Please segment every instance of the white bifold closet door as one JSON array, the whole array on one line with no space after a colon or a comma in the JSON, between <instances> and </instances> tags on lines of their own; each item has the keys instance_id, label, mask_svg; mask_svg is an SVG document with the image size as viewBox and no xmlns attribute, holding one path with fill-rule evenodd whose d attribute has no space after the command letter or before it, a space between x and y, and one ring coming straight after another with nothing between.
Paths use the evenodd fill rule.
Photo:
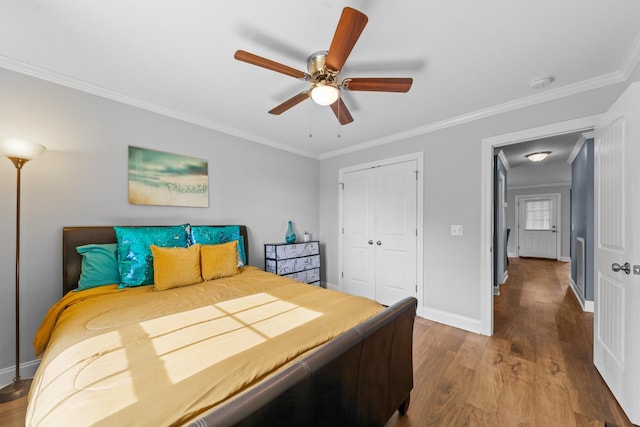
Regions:
<instances>
[{"instance_id":1,"label":"white bifold closet door","mask_svg":"<svg viewBox=\"0 0 640 427\"><path fill-rule=\"evenodd\" d=\"M344 177L343 206L344 243L342 282L345 292L370 298L388 306L405 297L416 295L417 279L417 192L416 161L412 160L399 163L345 173Z\"/></svg>"}]
</instances>

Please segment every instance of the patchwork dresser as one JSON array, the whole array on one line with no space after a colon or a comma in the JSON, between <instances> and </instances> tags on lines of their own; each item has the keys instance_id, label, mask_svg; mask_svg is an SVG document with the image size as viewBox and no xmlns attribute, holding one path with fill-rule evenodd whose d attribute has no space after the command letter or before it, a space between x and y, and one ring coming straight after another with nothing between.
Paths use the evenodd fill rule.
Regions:
<instances>
[{"instance_id":1,"label":"patchwork dresser","mask_svg":"<svg viewBox=\"0 0 640 427\"><path fill-rule=\"evenodd\" d=\"M302 243L293 243L289 244L285 243L265 244L265 270L279 275L289 277L304 283L320 286L320 254L319 241L311 241Z\"/></svg>"}]
</instances>

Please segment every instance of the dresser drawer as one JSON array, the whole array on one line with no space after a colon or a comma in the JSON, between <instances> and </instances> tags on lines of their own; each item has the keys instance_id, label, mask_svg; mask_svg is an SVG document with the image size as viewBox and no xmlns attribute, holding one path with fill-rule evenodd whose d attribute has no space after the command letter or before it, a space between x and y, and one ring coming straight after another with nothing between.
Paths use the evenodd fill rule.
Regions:
<instances>
[{"instance_id":1,"label":"dresser drawer","mask_svg":"<svg viewBox=\"0 0 640 427\"><path fill-rule=\"evenodd\" d=\"M265 245L265 258L278 260L315 255L319 254L319 241L313 241L313 242L286 244L269 244Z\"/></svg>"},{"instance_id":2,"label":"dresser drawer","mask_svg":"<svg viewBox=\"0 0 640 427\"><path fill-rule=\"evenodd\" d=\"M284 275L320 267L320 255L314 255L305 257L280 260L279 261L266 259L267 271L275 273L279 275Z\"/></svg>"}]
</instances>

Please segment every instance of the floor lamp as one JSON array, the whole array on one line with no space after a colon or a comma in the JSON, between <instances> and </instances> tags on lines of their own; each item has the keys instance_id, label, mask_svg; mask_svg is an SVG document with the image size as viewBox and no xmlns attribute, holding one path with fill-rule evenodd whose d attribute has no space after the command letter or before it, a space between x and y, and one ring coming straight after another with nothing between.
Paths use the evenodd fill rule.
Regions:
<instances>
[{"instance_id":1,"label":"floor lamp","mask_svg":"<svg viewBox=\"0 0 640 427\"><path fill-rule=\"evenodd\" d=\"M19 291L20 255L20 196L21 170L25 163L30 160L43 153L46 148L42 145L27 141L15 139L0 139L0 153L7 157L12 161L16 168L17 175L16 194L16 236L15 259L15 376L12 383L0 389L0 402L8 402L20 398L28 393L31 383L31 379L22 379L20 375L20 342Z\"/></svg>"}]
</instances>

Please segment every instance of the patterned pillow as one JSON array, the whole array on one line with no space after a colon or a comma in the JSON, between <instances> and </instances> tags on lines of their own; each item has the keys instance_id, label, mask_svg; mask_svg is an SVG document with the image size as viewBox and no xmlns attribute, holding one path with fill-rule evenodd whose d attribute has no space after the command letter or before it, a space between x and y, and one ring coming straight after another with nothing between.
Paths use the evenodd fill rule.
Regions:
<instances>
[{"instance_id":1,"label":"patterned pillow","mask_svg":"<svg viewBox=\"0 0 640 427\"><path fill-rule=\"evenodd\" d=\"M118 256L120 279L120 288L132 287L152 284L154 279L153 264L153 258L150 246L153 245L161 247L188 247L188 241L187 224L176 226L136 227L114 227L118 243Z\"/></svg>"},{"instance_id":2,"label":"patterned pillow","mask_svg":"<svg viewBox=\"0 0 640 427\"><path fill-rule=\"evenodd\" d=\"M238 267L246 265L246 255L244 247L244 237L240 235L240 228L237 224L232 226L215 227L207 226L189 226L190 245L198 243L204 245L209 245L229 242L236 240L238 241Z\"/></svg>"}]
</instances>

